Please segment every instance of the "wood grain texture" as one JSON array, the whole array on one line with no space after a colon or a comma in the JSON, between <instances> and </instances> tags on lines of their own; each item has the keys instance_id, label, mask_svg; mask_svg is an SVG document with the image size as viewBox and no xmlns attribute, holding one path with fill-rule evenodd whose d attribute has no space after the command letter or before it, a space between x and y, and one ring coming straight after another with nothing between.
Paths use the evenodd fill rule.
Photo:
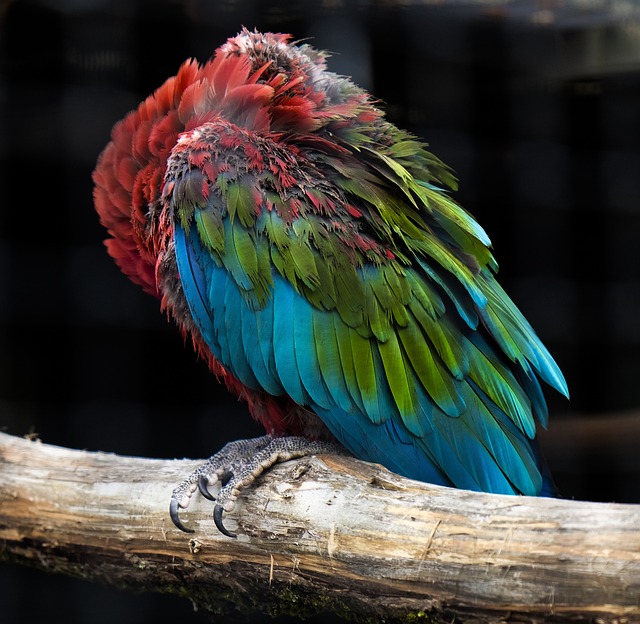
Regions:
<instances>
[{"instance_id":1,"label":"wood grain texture","mask_svg":"<svg viewBox=\"0 0 640 624\"><path fill-rule=\"evenodd\" d=\"M178 593L211 613L250 612L307 614L320 611L392 621L471 622L640 622L640 506L477 494L415 482L394 475L379 466L344 457L324 456L287 462L271 469L251 490L242 494L235 511L226 516L225 524L240 535L235 541L216 532L211 518L212 504L198 496L183 517L196 531L192 536L176 530L167 514L172 487L201 462L189 460L154 460L72 450L0 434L0 558L132 589Z\"/></svg>"}]
</instances>

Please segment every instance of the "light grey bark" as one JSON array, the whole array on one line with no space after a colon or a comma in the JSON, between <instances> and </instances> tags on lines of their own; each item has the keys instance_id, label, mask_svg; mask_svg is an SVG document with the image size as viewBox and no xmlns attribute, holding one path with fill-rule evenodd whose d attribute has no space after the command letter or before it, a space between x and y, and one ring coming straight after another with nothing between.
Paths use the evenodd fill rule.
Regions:
<instances>
[{"instance_id":1,"label":"light grey bark","mask_svg":"<svg viewBox=\"0 0 640 624\"><path fill-rule=\"evenodd\" d=\"M146 459L72 450L0 434L0 558L128 588L178 593L212 613L228 611L306 614L327 609L344 615L403 620L486 622L640 622L640 506L478 494L409 481L374 465L337 455L306 458L277 465L241 495L235 510L225 518L226 525L240 535L235 541L217 533L211 518L212 504L197 495L183 518L196 532L190 536L177 530L167 516L172 488L201 461Z\"/></svg>"}]
</instances>

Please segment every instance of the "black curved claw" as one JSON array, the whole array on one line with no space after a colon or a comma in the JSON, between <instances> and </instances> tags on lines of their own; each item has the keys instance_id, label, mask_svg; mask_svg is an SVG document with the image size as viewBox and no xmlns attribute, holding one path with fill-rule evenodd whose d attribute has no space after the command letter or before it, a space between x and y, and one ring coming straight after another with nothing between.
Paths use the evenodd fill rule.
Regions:
<instances>
[{"instance_id":1,"label":"black curved claw","mask_svg":"<svg viewBox=\"0 0 640 624\"><path fill-rule=\"evenodd\" d=\"M237 534L231 532L226 529L222 521L223 507L217 503L214 508L213 516L214 522L219 531L223 534L231 538L237 538Z\"/></svg>"},{"instance_id":2,"label":"black curved claw","mask_svg":"<svg viewBox=\"0 0 640 624\"><path fill-rule=\"evenodd\" d=\"M182 523L179 517L179 507L177 499L171 499L169 512L171 519L176 527L181 530L187 533L193 533L196 532L192 529L185 527Z\"/></svg>"},{"instance_id":3,"label":"black curved claw","mask_svg":"<svg viewBox=\"0 0 640 624\"><path fill-rule=\"evenodd\" d=\"M215 497L212 495L208 489L209 484L208 479L205 475L200 475L197 482L198 488L203 497L211 501L215 501Z\"/></svg>"},{"instance_id":4,"label":"black curved claw","mask_svg":"<svg viewBox=\"0 0 640 624\"><path fill-rule=\"evenodd\" d=\"M233 472L229 469L225 469L223 473L220 475L219 479L222 487L224 487L229 481L233 476Z\"/></svg>"}]
</instances>

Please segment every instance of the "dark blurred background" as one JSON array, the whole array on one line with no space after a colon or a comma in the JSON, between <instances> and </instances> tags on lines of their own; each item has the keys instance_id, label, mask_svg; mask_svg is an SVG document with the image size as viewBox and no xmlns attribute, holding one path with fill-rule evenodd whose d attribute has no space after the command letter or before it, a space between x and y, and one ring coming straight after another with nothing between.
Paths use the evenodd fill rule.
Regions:
<instances>
[{"instance_id":1,"label":"dark blurred background","mask_svg":"<svg viewBox=\"0 0 640 624\"><path fill-rule=\"evenodd\" d=\"M291 33L331 52L330 69L348 75L383 101L391 120L428 140L433 150L456 170L461 182L456 198L477 217L492 237L503 283L556 357L570 384L571 402L549 394L553 423L542 441L560 489L567 498L640 503L640 10L633 0L586 2L575 0L302 1L31 0L0 3L0 427L14 435L37 434L47 443L150 457L206 457L232 438L260 434L241 404L228 397L160 313L157 304L121 275L102 247L103 234L92 205L91 171L114 123L193 56L203 61L242 26ZM15 624L63 614L67 622L145 623L180 618L185 622L206 622L187 602L168 596L140 596L6 565L0 567L0 622Z\"/></svg>"}]
</instances>

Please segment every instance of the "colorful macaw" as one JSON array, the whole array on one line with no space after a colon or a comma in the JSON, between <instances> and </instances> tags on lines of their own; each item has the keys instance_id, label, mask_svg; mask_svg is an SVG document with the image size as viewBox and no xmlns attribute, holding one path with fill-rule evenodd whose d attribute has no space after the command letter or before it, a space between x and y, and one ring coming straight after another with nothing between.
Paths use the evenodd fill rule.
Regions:
<instances>
[{"instance_id":1,"label":"colorful macaw","mask_svg":"<svg viewBox=\"0 0 640 624\"><path fill-rule=\"evenodd\" d=\"M252 416L266 428L267 436L230 443L175 489L169 507L176 526L188 531L177 516L197 489L210 499L209 485L223 483L213 511L217 527L226 534L221 513L231 511L240 489L275 461L338 448L412 479L484 492L552 496L555 489L535 442L536 422L546 426L548 412L539 379L568 396L562 373L527 321L494 278L497 268L486 232L449 194L457 186L452 172L415 137L391 124L365 91L326 69L325 54L307 45L294 45L288 35L244 31L226 42L205 65L190 60L115 127L93 173L95 206L109 235L105 245L123 272L150 294L155 295L216 376L247 403Z\"/></svg>"}]
</instances>

